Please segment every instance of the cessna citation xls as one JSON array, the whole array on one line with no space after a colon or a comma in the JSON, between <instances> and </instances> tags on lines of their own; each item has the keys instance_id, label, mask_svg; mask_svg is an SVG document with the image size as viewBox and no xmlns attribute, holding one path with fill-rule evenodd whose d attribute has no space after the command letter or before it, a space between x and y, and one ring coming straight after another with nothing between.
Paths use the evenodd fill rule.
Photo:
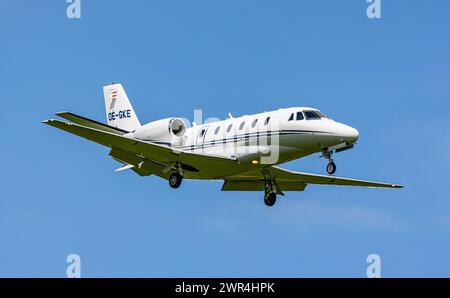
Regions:
<instances>
[{"instance_id":1,"label":"cessna citation xls","mask_svg":"<svg viewBox=\"0 0 450 298\"><path fill-rule=\"evenodd\" d=\"M264 191L264 203L270 207L275 204L277 194L282 195L287 191L303 191L308 184L395 188L401 188L401 185L335 177L336 166L332 154L353 148L359 134L356 129L332 120L315 108L297 107L233 118L230 114L227 120L188 127L182 118L168 118L141 125L121 84L113 84L103 87L106 109L107 125L66 111L55 114L72 122L67 122L51 119L42 122L110 148L109 156L123 164L117 171L130 169L142 176L156 175L167 180L172 188L178 188L184 179L224 180L222 191ZM310 155L320 151L323 157L328 160L327 171L330 176L297 172L281 169L277 165Z\"/></svg>"}]
</instances>

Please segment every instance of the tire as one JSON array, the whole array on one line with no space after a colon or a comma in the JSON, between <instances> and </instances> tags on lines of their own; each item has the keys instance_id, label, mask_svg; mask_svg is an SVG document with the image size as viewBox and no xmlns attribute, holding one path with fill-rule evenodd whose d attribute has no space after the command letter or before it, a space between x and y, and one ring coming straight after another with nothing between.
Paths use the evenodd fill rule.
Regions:
<instances>
[{"instance_id":1,"label":"tire","mask_svg":"<svg viewBox=\"0 0 450 298\"><path fill-rule=\"evenodd\" d=\"M329 174L331 175L335 173L336 171L336 164L333 162L329 162L326 169L328 173Z\"/></svg>"},{"instance_id":2,"label":"tire","mask_svg":"<svg viewBox=\"0 0 450 298\"><path fill-rule=\"evenodd\" d=\"M265 195L264 200L264 204L265 202L266 206L269 206L270 207L274 205L276 201L276 193L269 193Z\"/></svg>"},{"instance_id":3,"label":"tire","mask_svg":"<svg viewBox=\"0 0 450 298\"><path fill-rule=\"evenodd\" d=\"M176 173L173 173L169 178L169 183L170 187L174 188L175 189L179 187L181 185L183 178L180 174Z\"/></svg>"}]
</instances>

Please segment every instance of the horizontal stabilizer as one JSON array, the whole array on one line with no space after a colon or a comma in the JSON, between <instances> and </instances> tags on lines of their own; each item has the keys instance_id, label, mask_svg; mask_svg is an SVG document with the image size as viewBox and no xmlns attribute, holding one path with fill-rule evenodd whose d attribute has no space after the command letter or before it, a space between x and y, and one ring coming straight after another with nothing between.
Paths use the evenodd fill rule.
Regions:
<instances>
[{"instance_id":1,"label":"horizontal stabilizer","mask_svg":"<svg viewBox=\"0 0 450 298\"><path fill-rule=\"evenodd\" d=\"M118 172L134 168L134 165L129 164L125 164L125 165L115 170L117 172Z\"/></svg>"},{"instance_id":2,"label":"horizontal stabilizer","mask_svg":"<svg viewBox=\"0 0 450 298\"><path fill-rule=\"evenodd\" d=\"M103 123L93 120L89 119L85 117L81 116L68 112L58 112L60 113L56 113L56 115L73 122L83 126L92 128L112 133L122 135L128 133L128 131L119 128L113 127Z\"/></svg>"}]
</instances>

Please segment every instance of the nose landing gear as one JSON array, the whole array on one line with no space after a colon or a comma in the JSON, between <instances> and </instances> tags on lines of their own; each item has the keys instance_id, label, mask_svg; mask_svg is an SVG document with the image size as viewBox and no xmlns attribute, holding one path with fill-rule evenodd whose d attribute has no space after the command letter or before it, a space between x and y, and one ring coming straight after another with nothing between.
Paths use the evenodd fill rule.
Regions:
<instances>
[{"instance_id":1,"label":"nose landing gear","mask_svg":"<svg viewBox=\"0 0 450 298\"><path fill-rule=\"evenodd\" d=\"M337 168L332 157L333 151L327 150L329 149L326 149L322 150L322 157L329 160L329 161L326 168L328 174L331 175L335 173Z\"/></svg>"},{"instance_id":2,"label":"nose landing gear","mask_svg":"<svg viewBox=\"0 0 450 298\"><path fill-rule=\"evenodd\" d=\"M335 173L336 169L336 163L335 165L334 161L333 161L329 160L331 161L327 164L326 170L327 168L327 173L331 175Z\"/></svg>"}]
</instances>

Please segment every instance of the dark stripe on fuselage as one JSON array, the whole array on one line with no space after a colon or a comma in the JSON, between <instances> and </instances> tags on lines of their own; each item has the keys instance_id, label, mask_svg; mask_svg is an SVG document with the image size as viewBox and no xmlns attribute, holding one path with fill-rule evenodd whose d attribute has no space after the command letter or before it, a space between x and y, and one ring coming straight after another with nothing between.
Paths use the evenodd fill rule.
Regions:
<instances>
[{"instance_id":1,"label":"dark stripe on fuselage","mask_svg":"<svg viewBox=\"0 0 450 298\"><path fill-rule=\"evenodd\" d=\"M320 131L298 130L281 130L277 131L273 131L259 132L247 133L233 136L223 139L219 139L213 140L203 143L189 145L178 147L174 147L178 149L183 149L194 150L196 149L213 147L213 146L226 144L233 143L241 141L248 141L252 140L256 137L257 140L261 137L270 137L273 135L294 135L299 134L303 135L308 134L332 134L329 132ZM150 139L150 142L157 144L169 146L170 148L171 144L167 142L151 141Z\"/></svg>"},{"instance_id":2,"label":"dark stripe on fuselage","mask_svg":"<svg viewBox=\"0 0 450 298\"><path fill-rule=\"evenodd\" d=\"M198 144L194 144L186 146L178 147L176 148L182 149L186 149L193 150L201 148L209 147L213 147L213 146L226 144L233 143L241 141L245 142L255 138L258 139L261 137L270 137L274 135L294 135L299 134L303 135L308 134L332 134L329 132L320 131L298 130L279 130L281 131L276 131L258 132L248 133L237 135L223 139L218 139L209 141L204 143L202 142Z\"/></svg>"}]
</instances>

